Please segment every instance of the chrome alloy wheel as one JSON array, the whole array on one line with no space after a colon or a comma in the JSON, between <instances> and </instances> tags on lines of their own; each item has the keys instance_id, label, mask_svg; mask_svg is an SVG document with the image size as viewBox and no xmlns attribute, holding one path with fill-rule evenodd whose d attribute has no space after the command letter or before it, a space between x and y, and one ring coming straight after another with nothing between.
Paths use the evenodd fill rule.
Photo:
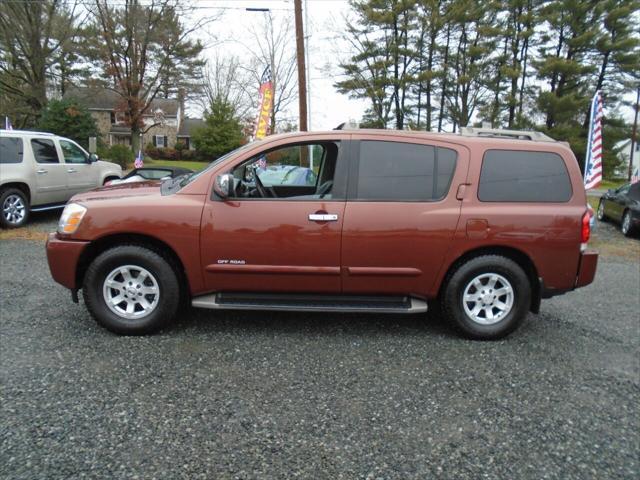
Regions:
<instances>
[{"instance_id":1,"label":"chrome alloy wheel","mask_svg":"<svg viewBox=\"0 0 640 480\"><path fill-rule=\"evenodd\" d=\"M26 209L22 198L18 195L14 194L7 196L2 206L2 213L7 222L11 224L19 224L24 218L26 214Z\"/></svg>"},{"instance_id":2,"label":"chrome alloy wheel","mask_svg":"<svg viewBox=\"0 0 640 480\"><path fill-rule=\"evenodd\" d=\"M512 309L514 302L514 293L513 288L508 280L504 277L498 274L492 273L484 273L479 275L469 282L464 290L463 297L463 304L465 312L471 320L482 325L491 325L497 323L505 317Z\"/></svg>"},{"instance_id":3,"label":"chrome alloy wheel","mask_svg":"<svg viewBox=\"0 0 640 480\"><path fill-rule=\"evenodd\" d=\"M627 211L624 215L622 223L621 228L622 233L626 235L629 233L631 226L631 216L630 212Z\"/></svg>"},{"instance_id":4,"label":"chrome alloy wheel","mask_svg":"<svg viewBox=\"0 0 640 480\"><path fill-rule=\"evenodd\" d=\"M604 219L604 203L605 202L601 201L598 206L597 214L597 218L600 222L601 221Z\"/></svg>"},{"instance_id":5,"label":"chrome alloy wheel","mask_svg":"<svg viewBox=\"0 0 640 480\"><path fill-rule=\"evenodd\" d=\"M158 283L154 276L147 270L141 267L133 265L126 265L116 268L106 276L103 286L103 294L105 302L109 309L120 317L128 319L139 319L147 316L157 307L160 296L160 292Z\"/></svg>"}]
</instances>

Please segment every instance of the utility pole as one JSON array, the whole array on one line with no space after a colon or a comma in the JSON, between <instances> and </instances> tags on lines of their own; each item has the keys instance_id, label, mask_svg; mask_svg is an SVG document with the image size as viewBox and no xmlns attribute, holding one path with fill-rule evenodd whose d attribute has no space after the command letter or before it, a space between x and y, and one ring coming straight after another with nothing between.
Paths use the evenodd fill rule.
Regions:
<instances>
[{"instance_id":1,"label":"utility pole","mask_svg":"<svg viewBox=\"0 0 640 480\"><path fill-rule=\"evenodd\" d=\"M307 103L306 80L305 57L305 42L303 29L302 8L301 0L294 0L295 21L297 60L298 81L299 103L299 131L308 131L307 122Z\"/></svg>"},{"instance_id":2,"label":"utility pole","mask_svg":"<svg viewBox=\"0 0 640 480\"><path fill-rule=\"evenodd\" d=\"M633 128L632 133L631 144L631 148L629 157L628 180L630 183L632 175L633 170L633 165L635 156L634 154L638 140L637 137L638 117L640 108L640 87L638 87L637 92L637 97L636 102L634 106L635 110L635 116Z\"/></svg>"}]
</instances>

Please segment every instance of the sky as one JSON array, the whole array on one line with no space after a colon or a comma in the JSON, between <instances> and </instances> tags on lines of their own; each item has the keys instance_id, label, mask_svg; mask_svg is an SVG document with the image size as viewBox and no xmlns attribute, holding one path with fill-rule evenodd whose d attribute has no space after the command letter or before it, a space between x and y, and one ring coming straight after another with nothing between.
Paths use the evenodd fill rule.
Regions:
<instances>
[{"instance_id":1,"label":"sky","mask_svg":"<svg viewBox=\"0 0 640 480\"><path fill-rule=\"evenodd\" d=\"M349 52L341 43L339 37L344 25L344 17L349 11L347 0L303 0L303 10L306 4L308 8L306 16L309 22L305 26L305 34L307 41L309 71L310 113L310 130L329 130L348 120L360 120L366 107L365 101L350 98L337 92L332 85L339 79L337 64L341 58L347 58ZM241 43L249 37L251 28L259 26L263 21L264 12L248 12L245 8L269 8L275 22L289 16L293 25L294 13L293 0L200 0L195 2L197 15L222 15L219 19L211 23L202 34L201 40L208 45L204 53L205 58L212 62L216 54L233 55L249 60L246 48ZM296 99L284 116L298 118L298 104ZM291 48L295 50L295 30L291 31Z\"/></svg>"}]
</instances>

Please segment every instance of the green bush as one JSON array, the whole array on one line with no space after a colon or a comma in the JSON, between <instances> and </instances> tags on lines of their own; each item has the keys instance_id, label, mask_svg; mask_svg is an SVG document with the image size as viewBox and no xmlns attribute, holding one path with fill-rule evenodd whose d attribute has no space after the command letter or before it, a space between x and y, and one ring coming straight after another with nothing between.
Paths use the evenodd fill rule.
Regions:
<instances>
[{"instance_id":1,"label":"green bush","mask_svg":"<svg viewBox=\"0 0 640 480\"><path fill-rule=\"evenodd\" d=\"M106 154L104 159L118 164L124 169L128 168L128 164L132 163L134 160L134 156L133 152L130 147L123 145L112 145L108 150Z\"/></svg>"}]
</instances>

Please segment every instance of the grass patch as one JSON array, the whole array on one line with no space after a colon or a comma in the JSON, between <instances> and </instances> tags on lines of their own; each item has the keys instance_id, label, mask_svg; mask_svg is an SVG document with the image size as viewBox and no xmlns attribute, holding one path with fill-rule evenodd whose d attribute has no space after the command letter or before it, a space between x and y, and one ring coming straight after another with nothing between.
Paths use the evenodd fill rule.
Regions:
<instances>
[{"instance_id":1,"label":"grass patch","mask_svg":"<svg viewBox=\"0 0 640 480\"><path fill-rule=\"evenodd\" d=\"M48 233L26 227L27 228L7 229L0 229L0 240L22 240L41 241L43 242L47 240Z\"/></svg>"},{"instance_id":2,"label":"grass patch","mask_svg":"<svg viewBox=\"0 0 640 480\"><path fill-rule=\"evenodd\" d=\"M626 179L614 179L612 180L603 180L598 188L606 190L611 189L616 189L625 184L628 183Z\"/></svg>"}]
</instances>

